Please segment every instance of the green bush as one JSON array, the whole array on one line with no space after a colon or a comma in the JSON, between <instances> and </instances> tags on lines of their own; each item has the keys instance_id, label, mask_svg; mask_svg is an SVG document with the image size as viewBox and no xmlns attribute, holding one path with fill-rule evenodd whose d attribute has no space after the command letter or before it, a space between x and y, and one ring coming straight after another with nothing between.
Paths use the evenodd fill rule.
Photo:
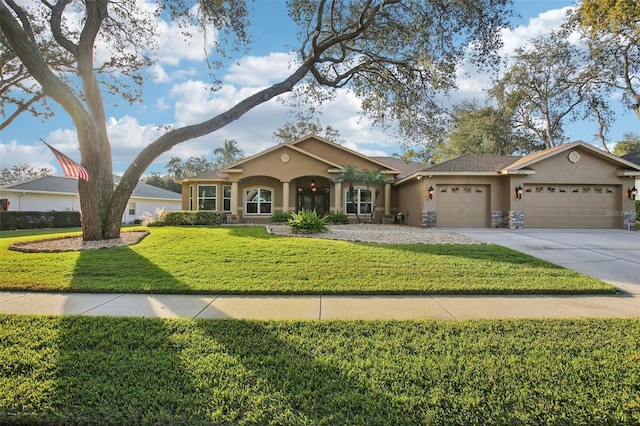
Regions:
<instances>
[{"instance_id":1,"label":"green bush","mask_svg":"<svg viewBox=\"0 0 640 426\"><path fill-rule=\"evenodd\" d=\"M327 221L332 223L335 224L348 224L349 222L349 218L347 214L341 211L337 211L330 213L325 217L327 217Z\"/></svg>"},{"instance_id":2,"label":"green bush","mask_svg":"<svg viewBox=\"0 0 640 426\"><path fill-rule=\"evenodd\" d=\"M636 220L639 221L640 221L640 200L636 200L635 203Z\"/></svg>"},{"instance_id":3,"label":"green bush","mask_svg":"<svg viewBox=\"0 0 640 426\"><path fill-rule=\"evenodd\" d=\"M295 212L291 213L291 218L288 222L289 226L295 231L300 232L317 233L327 231L327 216L321 217L317 214L316 210L310 211L303 208L300 212L296 213Z\"/></svg>"},{"instance_id":4,"label":"green bush","mask_svg":"<svg viewBox=\"0 0 640 426\"><path fill-rule=\"evenodd\" d=\"M270 219L272 223L287 223L292 217L292 212L288 211L286 212L275 212L271 215Z\"/></svg>"},{"instance_id":5,"label":"green bush","mask_svg":"<svg viewBox=\"0 0 640 426\"><path fill-rule=\"evenodd\" d=\"M60 211L38 212L10 211L0 211L0 230L31 229L56 228L62 228L81 227L81 222L80 213L77 211Z\"/></svg>"},{"instance_id":6,"label":"green bush","mask_svg":"<svg viewBox=\"0 0 640 426\"><path fill-rule=\"evenodd\" d=\"M225 214L215 211L172 211L170 212L166 212L153 222L148 225L151 226L169 226L192 225L221 225L225 219Z\"/></svg>"}]
</instances>

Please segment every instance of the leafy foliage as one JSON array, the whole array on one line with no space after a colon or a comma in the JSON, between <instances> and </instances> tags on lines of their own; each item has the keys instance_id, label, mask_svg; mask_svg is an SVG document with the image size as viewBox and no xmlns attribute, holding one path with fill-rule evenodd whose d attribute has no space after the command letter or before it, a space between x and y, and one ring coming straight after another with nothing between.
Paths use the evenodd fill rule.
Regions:
<instances>
[{"instance_id":1,"label":"leafy foliage","mask_svg":"<svg viewBox=\"0 0 640 426\"><path fill-rule=\"evenodd\" d=\"M274 140L279 143L290 143L308 135L317 135L335 143L340 144L344 142L340 136L340 132L329 125L323 128L318 121L314 122L306 121L301 121L297 123L287 123L282 127L274 132L273 135Z\"/></svg>"},{"instance_id":2,"label":"leafy foliage","mask_svg":"<svg viewBox=\"0 0 640 426\"><path fill-rule=\"evenodd\" d=\"M286 211L288 212L284 212L278 211L271 214L270 221L273 223L287 223L292 217L292 212Z\"/></svg>"},{"instance_id":3,"label":"leafy foliage","mask_svg":"<svg viewBox=\"0 0 640 426\"><path fill-rule=\"evenodd\" d=\"M349 218L347 214L342 211L338 210L334 212L330 212L327 216L327 222L329 222L335 224L348 224L349 222Z\"/></svg>"},{"instance_id":4,"label":"leafy foliage","mask_svg":"<svg viewBox=\"0 0 640 426\"><path fill-rule=\"evenodd\" d=\"M314 233L325 232L327 229L327 222L328 218L319 216L316 210L309 211L303 208L300 212L291 212L291 217L288 221L289 226L295 231L299 232Z\"/></svg>"},{"instance_id":5,"label":"leafy foliage","mask_svg":"<svg viewBox=\"0 0 640 426\"><path fill-rule=\"evenodd\" d=\"M172 226L195 225L221 225L224 221L225 216L223 213L215 211L171 211L167 212L164 212L154 221L148 224L151 226Z\"/></svg>"},{"instance_id":6,"label":"leafy foliage","mask_svg":"<svg viewBox=\"0 0 640 426\"><path fill-rule=\"evenodd\" d=\"M640 151L640 137L633 133L628 132L624 134L624 140L617 142L614 148L613 153L618 156L622 156L627 154L636 152Z\"/></svg>"},{"instance_id":7,"label":"leafy foliage","mask_svg":"<svg viewBox=\"0 0 640 426\"><path fill-rule=\"evenodd\" d=\"M52 175L52 170L48 168L37 168L24 163L8 168L0 168L0 186L21 182L39 177L49 176Z\"/></svg>"}]
</instances>

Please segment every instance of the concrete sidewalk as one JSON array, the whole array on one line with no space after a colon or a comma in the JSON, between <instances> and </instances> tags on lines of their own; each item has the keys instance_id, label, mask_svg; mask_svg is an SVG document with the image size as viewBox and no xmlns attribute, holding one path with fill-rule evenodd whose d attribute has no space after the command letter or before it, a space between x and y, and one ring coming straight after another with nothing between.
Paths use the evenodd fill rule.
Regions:
<instances>
[{"instance_id":1,"label":"concrete sidewalk","mask_svg":"<svg viewBox=\"0 0 640 426\"><path fill-rule=\"evenodd\" d=\"M156 317L167 318L249 319L326 320L418 319L463 320L477 318L561 318L600 317L640 317L640 296L624 294L605 296L559 296L541 295L519 296L247 296L113 294L0 292L0 312L18 314L46 314L67 315Z\"/></svg>"}]
</instances>

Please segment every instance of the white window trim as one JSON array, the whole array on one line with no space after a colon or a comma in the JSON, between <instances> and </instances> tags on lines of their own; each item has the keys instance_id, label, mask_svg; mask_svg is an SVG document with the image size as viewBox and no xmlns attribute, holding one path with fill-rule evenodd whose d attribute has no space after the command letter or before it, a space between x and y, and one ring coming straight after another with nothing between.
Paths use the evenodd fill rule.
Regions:
<instances>
[{"instance_id":1,"label":"white window trim","mask_svg":"<svg viewBox=\"0 0 640 426\"><path fill-rule=\"evenodd\" d=\"M275 193L273 188L267 187L254 186L245 188L243 193L244 199L243 204L244 210L244 214L250 216L270 216L273 212L274 195ZM247 204L247 193L252 190L267 190L271 192L271 200L269 203L271 206L271 213L260 213L260 208L261 204L259 200L258 202L257 209L258 213L248 213Z\"/></svg>"},{"instance_id":2,"label":"white window trim","mask_svg":"<svg viewBox=\"0 0 640 426\"><path fill-rule=\"evenodd\" d=\"M232 193L231 195L232 189L232 185L228 184L230 185L222 185L222 211L225 212L231 212L232 208ZM225 200L229 199L229 209L225 211L224 205L225 207ZM229 197L225 197L225 187L229 187Z\"/></svg>"},{"instance_id":3,"label":"white window trim","mask_svg":"<svg viewBox=\"0 0 640 426\"><path fill-rule=\"evenodd\" d=\"M363 192L367 192L367 187L354 186L354 191L358 191L358 195L356 203L357 209L357 213L347 213L348 209L347 208L347 204L351 202L348 196L349 190L348 188L344 190L344 211L348 216L364 215L371 214L366 212L362 212L360 208L361 206L360 194ZM374 191L370 187L368 191L371 195L371 200L367 203L371 205L371 209L373 210L374 201L373 197L375 196Z\"/></svg>"},{"instance_id":4,"label":"white window trim","mask_svg":"<svg viewBox=\"0 0 640 426\"><path fill-rule=\"evenodd\" d=\"M197 187L196 199L197 203L197 210L200 210L200 203L201 199L204 200L215 200L214 204L214 208L211 210L205 210L208 211L217 211L218 191L218 185L214 184L198 184ZM200 187L204 187L202 186L209 187L214 187L216 188L215 193L215 197L200 197Z\"/></svg>"}]
</instances>

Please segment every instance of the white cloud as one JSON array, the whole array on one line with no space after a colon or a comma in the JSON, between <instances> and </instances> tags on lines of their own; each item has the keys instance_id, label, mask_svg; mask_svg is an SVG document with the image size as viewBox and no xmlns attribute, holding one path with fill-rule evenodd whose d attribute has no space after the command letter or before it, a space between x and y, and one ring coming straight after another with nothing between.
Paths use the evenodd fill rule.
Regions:
<instances>
[{"instance_id":1,"label":"white cloud","mask_svg":"<svg viewBox=\"0 0 640 426\"><path fill-rule=\"evenodd\" d=\"M276 53L271 53L266 56L247 56L234 63L229 69L228 73L223 79L224 83L235 85L256 87L265 86L286 79L293 72L292 65L295 65L297 55L292 52L287 53L281 52Z\"/></svg>"}]
</instances>

